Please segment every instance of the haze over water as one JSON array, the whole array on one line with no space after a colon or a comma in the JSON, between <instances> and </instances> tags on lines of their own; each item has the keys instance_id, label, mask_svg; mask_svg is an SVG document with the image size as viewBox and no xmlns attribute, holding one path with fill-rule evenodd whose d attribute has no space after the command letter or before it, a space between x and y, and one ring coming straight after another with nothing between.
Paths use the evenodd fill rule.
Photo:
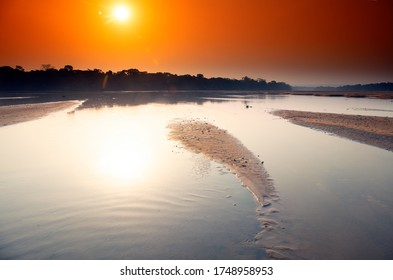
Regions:
<instances>
[{"instance_id":1,"label":"haze over water","mask_svg":"<svg viewBox=\"0 0 393 280\"><path fill-rule=\"evenodd\" d=\"M281 199L271 205L281 211L273 216L282 226L281 232L269 233L265 238L275 236L282 243L294 248L297 258L322 259L391 259L393 250L393 191L391 187L393 156L390 152L295 125L268 113L275 109L287 109L393 117L392 101L381 100L291 96L256 96L242 97L229 91L226 97L187 98L158 93L117 93L101 100L89 100L73 113L63 111L38 120L0 128L0 259L254 259L267 258L263 248L254 242L254 238L261 229L258 220L258 206L252 195L235 176L218 164L183 149L180 144L168 139L168 124L177 119L200 119L226 130L262 159Z\"/></svg>"}]
</instances>

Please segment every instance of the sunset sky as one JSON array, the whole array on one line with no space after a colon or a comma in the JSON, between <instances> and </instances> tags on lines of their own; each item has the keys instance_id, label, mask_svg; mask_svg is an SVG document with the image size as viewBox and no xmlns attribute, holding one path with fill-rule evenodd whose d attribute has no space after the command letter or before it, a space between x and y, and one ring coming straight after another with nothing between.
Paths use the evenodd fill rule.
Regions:
<instances>
[{"instance_id":1,"label":"sunset sky","mask_svg":"<svg viewBox=\"0 0 393 280\"><path fill-rule=\"evenodd\" d=\"M42 64L51 64L59 69L68 64L80 69L98 69L115 71L132 68L152 72L169 72L179 74L203 74L208 77L217 76L235 78L247 76L287 82L293 85L333 85L393 81L393 0L212 0L66 0L0 0L0 65L23 66L26 70L39 69ZM113 9L120 2L130 8L118 17Z\"/></svg>"}]
</instances>

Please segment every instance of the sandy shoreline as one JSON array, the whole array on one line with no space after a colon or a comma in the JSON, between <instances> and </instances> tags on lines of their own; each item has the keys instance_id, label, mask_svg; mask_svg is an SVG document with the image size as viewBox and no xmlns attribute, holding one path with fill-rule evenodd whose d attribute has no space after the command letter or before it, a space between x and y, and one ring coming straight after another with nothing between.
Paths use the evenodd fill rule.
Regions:
<instances>
[{"instance_id":1,"label":"sandy shoreline","mask_svg":"<svg viewBox=\"0 0 393 280\"><path fill-rule=\"evenodd\" d=\"M62 110L80 103L76 101L66 101L64 102L56 102L44 103L28 104L16 105L4 106L0 106L0 127L5 126L36 119L43 117L51 113Z\"/></svg>"},{"instance_id":2,"label":"sandy shoreline","mask_svg":"<svg viewBox=\"0 0 393 280\"><path fill-rule=\"evenodd\" d=\"M293 123L299 125L324 131L342 137L366 144L375 146L386 150L393 151L393 118L369 116L352 115L325 113L320 113L286 110L273 111L273 114L289 120Z\"/></svg>"},{"instance_id":3,"label":"sandy shoreline","mask_svg":"<svg viewBox=\"0 0 393 280\"><path fill-rule=\"evenodd\" d=\"M383 99L393 99L393 92L389 91L291 91L287 92L283 92L282 94L294 95L303 96L310 96L331 97L335 97L356 98L360 98Z\"/></svg>"},{"instance_id":4,"label":"sandy shoreline","mask_svg":"<svg viewBox=\"0 0 393 280\"><path fill-rule=\"evenodd\" d=\"M252 193L260 204L264 206L270 205L269 198L275 198L272 182L263 166L263 162L236 139L225 131L217 127L206 122L195 121L191 120L186 120L170 124L169 127L171 130L169 135L170 139L178 141L188 149L196 153L201 153L209 158L226 166L231 172L235 173L242 182Z\"/></svg>"}]
</instances>

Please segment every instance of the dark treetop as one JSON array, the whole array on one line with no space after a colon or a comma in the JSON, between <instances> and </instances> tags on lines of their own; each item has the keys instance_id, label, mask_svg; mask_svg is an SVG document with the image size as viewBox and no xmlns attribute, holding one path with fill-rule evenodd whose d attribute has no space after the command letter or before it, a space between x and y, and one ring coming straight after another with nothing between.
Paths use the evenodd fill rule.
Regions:
<instances>
[{"instance_id":1,"label":"dark treetop","mask_svg":"<svg viewBox=\"0 0 393 280\"><path fill-rule=\"evenodd\" d=\"M60 69L56 69L50 65L42 65L42 70L25 71L20 65L14 68L7 66L0 67L0 91L26 91L30 92L39 91L102 91L107 90L111 91L154 90L257 90L267 90L272 91L291 90L291 86L283 82L278 82L274 81L268 82L262 79L252 79L246 76L240 80L224 78L207 78L200 74L195 76L191 75L179 75L159 72L155 73L142 72L136 69L130 69L117 72L108 71L104 72L98 69L90 70L75 70L72 66L67 65Z\"/></svg>"}]
</instances>

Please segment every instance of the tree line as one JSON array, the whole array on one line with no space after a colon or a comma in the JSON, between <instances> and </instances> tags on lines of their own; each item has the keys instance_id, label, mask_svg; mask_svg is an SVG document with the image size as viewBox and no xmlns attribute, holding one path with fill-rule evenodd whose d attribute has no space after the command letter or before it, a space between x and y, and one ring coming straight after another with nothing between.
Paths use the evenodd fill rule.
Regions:
<instances>
[{"instance_id":1,"label":"tree line","mask_svg":"<svg viewBox=\"0 0 393 280\"><path fill-rule=\"evenodd\" d=\"M4 66L0 67L0 91L105 91L152 90L267 90L271 91L280 90L291 90L291 86L283 82L279 82L273 81L267 82L263 79L253 79L246 76L241 79L233 79L217 77L211 78L206 78L203 74L193 75L178 75L165 72L150 73L133 69L124 70L116 72L109 71L105 72L99 69L90 70L80 70L74 69L72 65L67 65L60 69L55 68L49 64L45 64L38 70L25 71L20 65L13 68L9 66Z\"/></svg>"}]
</instances>

